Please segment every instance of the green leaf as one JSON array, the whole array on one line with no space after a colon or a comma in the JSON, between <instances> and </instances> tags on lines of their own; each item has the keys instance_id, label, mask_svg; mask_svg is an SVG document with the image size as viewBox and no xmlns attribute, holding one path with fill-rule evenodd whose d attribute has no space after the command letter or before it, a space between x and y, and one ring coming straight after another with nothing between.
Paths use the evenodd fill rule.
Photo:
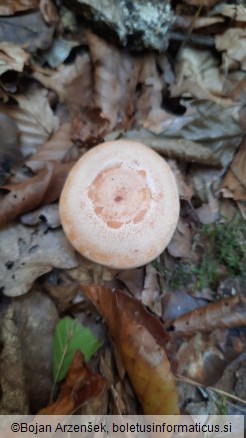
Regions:
<instances>
[{"instance_id":1,"label":"green leaf","mask_svg":"<svg viewBox=\"0 0 246 438\"><path fill-rule=\"evenodd\" d=\"M69 317L65 317L59 321L56 327L54 339L53 358L53 375L55 383L61 381L65 376L69 368L75 354L77 350L80 350L83 354L87 363L93 355L100 347L100 343L91 331L76 320Z\"/></svg>"}]
</instances>

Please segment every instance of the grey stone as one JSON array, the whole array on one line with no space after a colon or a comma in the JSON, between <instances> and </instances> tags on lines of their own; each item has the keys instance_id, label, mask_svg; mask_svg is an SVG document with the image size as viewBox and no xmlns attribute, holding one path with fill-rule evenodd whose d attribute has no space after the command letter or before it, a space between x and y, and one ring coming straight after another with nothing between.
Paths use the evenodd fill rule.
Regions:
<instances>
[{"instance_id":1,"label":"grey stone","mask_svg":"<svg viewBox=\"0 0 246 438\"><path fill-rule=\"evenodd\" d=\"M165 0L154 0L150 1L144 0L69 0L69 5L75 6L77 13L82 15L85 19L94 24L95 30L99 30L105 38L111 37L110 32L117 34L118 40L123 46L128 46L134 49L151 48L163 51L167 48L169 30L174 20L169 1Z\"/></svg>"},{"instance_id":2,"label":"grey stone","mask_svg":"<svg viewBox=\"0 0 246 438\"><path fill-rule=\"evenodd\" d=\"M17 326L19 330L21 342L23 363L24 363L24 372L26 383L26 388L29 396L31 412L36 412L48 404L53 382L52 375L52 366L53 342L55 327L58 320L58 314L55 305L51 299L37 289L33 289L24 296L13 299L13 304Z\"/></svg>"}]
</instances>

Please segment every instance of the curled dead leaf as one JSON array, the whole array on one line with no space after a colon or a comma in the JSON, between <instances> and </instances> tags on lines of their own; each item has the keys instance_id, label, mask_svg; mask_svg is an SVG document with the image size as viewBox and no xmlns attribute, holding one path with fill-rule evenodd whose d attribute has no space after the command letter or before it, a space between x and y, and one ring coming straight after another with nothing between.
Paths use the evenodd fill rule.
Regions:
<instances>
[{"instance_id":1,"label":"curled dead leaf","mask_svg":"<svg viewBox=\"0 0 246 438\"><path fill-rule=\"evenodd\" d=\"M183 315L170 323L168 323L168 327L174 336L182 334L184 336L193 336L197 331L202 332L208 332L220 328L227 328L246 327L246 301L245 296L238 294L238 295L223 299L217 302L211 303L204 307L193 310L193 311Z\"/></svg>"},{"instance_id":2,"label":"curled dead leaf","mask_svg":"<svg viewBox=\"0 0 246 438\"><path fill-rule=\"evenodd\" d=\"M33 210L40 204L49 185L51 179L52 173L52 167L48 166L40 171L37 175L33 177L26 181L16 184L6 185L0 188L8 193L1 199L0 223L0 227L8 223L20 215L29 211Z\"/></svg>"},{"instance_id":3,"label":"curled dead leaf","mask_svg":"<svg viewBox=\"0 0 246 438\"><path fill-rule=\"evenodd\" d=\"M56 402L42 409L37 413L40 415L66 415L70 414L88 400L92 398L98 397L103 394L107 387L107 380L98 374L92 372L86 364L85 364L83 356L81 352L77 350L70 367L65 381L62 386Z\"/></svg>"},{"instance_id":4,"label":"curled dead leaf","mask_svg":"<svg viewBox=\"0 0 246 438\"><path fill-rule=\"evenodd\" d=\"M54 3L50 0L40 0L39 8L47 24L48 22L49 26L51 24L56 24L59 20L59 16Z\"/></svg>"},{"instance_id":5,"label":"curled dead leaf","mask_svg":"<svg viewBox=\"0 0 246 438\"><path fill-rule=\"evenodd\" d=\"M107 323L110 334L114 340L138 398L145 414L154 415L160 414L164 415L171 414L179 413L177 393L173 376L164 346L167 339L166 334L160 321L146 310L141 303L124 292L119 290L113 290L100 286L92 285L81 287L84 293L93 303L103 315Z\"/></svg>"},{"instance_id":6,"label":"curled dead leaf","mask_svg":"<svg viewBox=\"0 0 246 438\"><path fill-rule=\"evenodd\" d=\"M29 56L30 55L21 48L16 45L9 42L1 42L0 45L0 75L1 75L7 71L10 70L18 71L19 72L23 71L24 67L28 60Z\"/></svg>"},{"instance_id":7,"label":"curled dead leaf","mask_svg":"<svg viewBox=\"0 0 246 438\"><path fill-rule=\"evenodd\" d=\"M3 196L1 201L0 222L0 227L8 223L22 214L35 210L36 207L49 204L55 201L59 198L60 194L69 171L75 162L65 163L49 162L42 168L37 175L23 182L16 184L11 184L0 187L4 191L8 191L8 193ZM42 161L41 164L43 166Z\"/></svg>"}]
</instances>

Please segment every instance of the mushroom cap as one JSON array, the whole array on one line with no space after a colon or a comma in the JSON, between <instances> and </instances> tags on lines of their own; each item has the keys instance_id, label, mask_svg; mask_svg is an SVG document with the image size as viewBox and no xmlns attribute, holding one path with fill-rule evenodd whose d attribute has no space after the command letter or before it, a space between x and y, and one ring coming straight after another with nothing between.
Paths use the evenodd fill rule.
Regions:
<instances>
[{"instance_id":1,"label":"mushroom cap","mask_svg":"<svg viewBox=\"0 0 246 438\"><path fill-rule=\"evenodd\" d=\"M69 240L79 253L93 261L117 269L125 269L139 267L155 259L167 246L175 230L179 214L179 197L175 178L169 166L163 158L147 146L128 140L109 141L95 147L82 156L71 170L65 183L60 200L60 214L62 226Z\"/></svg>"}]
</instances>

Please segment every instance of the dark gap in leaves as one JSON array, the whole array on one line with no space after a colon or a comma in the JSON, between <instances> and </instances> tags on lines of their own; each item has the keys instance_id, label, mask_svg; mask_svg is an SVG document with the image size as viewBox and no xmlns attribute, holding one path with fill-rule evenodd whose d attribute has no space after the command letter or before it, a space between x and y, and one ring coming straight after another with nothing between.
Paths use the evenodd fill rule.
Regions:
<instances>
[{"instance_id":1,"label":"dark gap in leaves","mask_svg":"<svg viewBox=\"0 0 246 438\"><path fill-rule=\"evenodd\" d=\"M181 116L185 114L186 110L186 108L182 105L180 103L180 99L179 97L175 97L171 98L169 97L168 93L165 93L163 97L162 104L162 108L168 112Z\"/></svg>"}]
</instances>

